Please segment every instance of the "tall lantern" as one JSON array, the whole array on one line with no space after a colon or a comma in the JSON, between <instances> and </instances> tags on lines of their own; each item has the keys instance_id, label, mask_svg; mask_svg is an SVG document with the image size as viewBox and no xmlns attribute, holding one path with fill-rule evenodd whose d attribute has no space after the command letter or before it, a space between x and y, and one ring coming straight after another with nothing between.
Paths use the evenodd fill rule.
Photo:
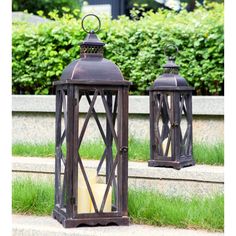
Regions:
<instances>
[{"instance_id":1,"label":"tall lantern","mask_svg":"<svg viewBox=\"0 0 236 236\"><path fill-rule=\"evenodd\" d=\"M117 66L110 61L103 58L104 43L99 40L94 31L86 31L83 24L85 17L90 15L98 19L100 30L100 20L96 15L90 14L83 18L82 23L83 29L88 33L86 39L81 43L80 50L80 59L71 62L64 70L59 81L54 82L56 89L56 145L55 168L55 204L53 212L53 217L59 221L65 228L75 227L83 225L128 225L129 221L127 209L128 173L128 91L130 83L124 79L121 72ZM96 169L90 169L85 167L84 162L80 154L80 149L88 123L91 117L93 117L101 135L104 145L104 151ZM97 101L100 99L105 111L105 125L102 124L96 111ZM81 121L81 115L80 110L81 98L85 99L89 107L82 125L80 125ZM105 174L105 179L100 177Z\"/></svg>"},{"instance_id":2,"label":"tall lantern","mask_svg":"<svg viewBox=\"0 0 236 236\"><path fill-rule=\"evenodd\" d=\"M193 88L189 86L185 79L178 74L179 66L175 64L174 57L169 57L167 62L163 67L165 72L155 80L153 85L149 88L150 106L150 159L148 162L148 166L157 167L172 167L176 169L181 169L182 167L194 165L195 163L193 159L192 144L192 94Z\"/></svg>"}]
</instances>

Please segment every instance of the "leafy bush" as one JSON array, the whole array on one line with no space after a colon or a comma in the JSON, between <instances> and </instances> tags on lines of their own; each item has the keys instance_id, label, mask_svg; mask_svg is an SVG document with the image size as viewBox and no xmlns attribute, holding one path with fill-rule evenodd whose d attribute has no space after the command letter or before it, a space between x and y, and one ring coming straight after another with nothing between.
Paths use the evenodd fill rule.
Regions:
<instances>
[{"instance_id":1,"label":"leafy bush","mask_svg":"<svg viewBox=\"0 0 236 236\"><path fill-rule=\"evenodd\" d=\"M224 57L223 4L214 4L210 11L202 8L190 13L183 11L179 13L161 10L158 13L148 12L138 21L128 19L127 17L123 16L118 20L102 19L102 29L99 34L100 39L106 43L105 57L116 63L120 68L125 78L133 83L131 90L131 94L147 94L146 89L152 84L156 77L163 72L162 67L166 60L166 58L163 52L166 45L170 43L175 44L180 51L175 62L181 66L180 70L180 74L188 80L189 84L195 87L197 94L223 94L224 70ZM40 94L52 94L52 81L58 80L64 67L73 60L79 57L79 43L85 38L85 34L81 28L81 20L67 14L60 18L53 12L51 16L55 21L34 26L23 23L14 23L12 38L13 72L13 93Z\"/></svg>"},{"instance_id":2,"label":"leafy bush","mask_svg":"<svg viewBox=\"0 0 236 236\"><path fill-rule=\"evenodd\" d=\"M29 0L13 0L12 3L12 10L15 11L23 11L27 10L30 13L37 14L38 11L43 11L45 15L49 16L48 15L48 13L54 10L58 10L59 15L62 15L63 11L62 10L63 7L66 7L70 9L71 11L77 8L80 8L82 3L82 0L33 0L35 1Z\"/></svg>"}]
</instances>

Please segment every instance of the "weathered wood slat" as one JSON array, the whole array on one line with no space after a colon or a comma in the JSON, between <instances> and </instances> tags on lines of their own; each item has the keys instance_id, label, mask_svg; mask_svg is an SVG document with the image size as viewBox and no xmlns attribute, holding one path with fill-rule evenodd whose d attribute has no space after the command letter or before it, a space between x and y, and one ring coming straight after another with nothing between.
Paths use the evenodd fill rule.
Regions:
<instances>
[{"instance_id":1,"label":"weathered wood slat","mask_svg":"<svg viewBox=\"0 0 236 236\"><path fill-rule=\"evenodd\" d=\"M105 97L103 90L100 90L100 92L104 106L106 112L106 116L109 126L111 130L111 132L113 136L114 141L116 145L117 151L118 149L118 141L116 133L114 129L112 120L112 116L107 103Z\"/></svg>"}]
</instances>

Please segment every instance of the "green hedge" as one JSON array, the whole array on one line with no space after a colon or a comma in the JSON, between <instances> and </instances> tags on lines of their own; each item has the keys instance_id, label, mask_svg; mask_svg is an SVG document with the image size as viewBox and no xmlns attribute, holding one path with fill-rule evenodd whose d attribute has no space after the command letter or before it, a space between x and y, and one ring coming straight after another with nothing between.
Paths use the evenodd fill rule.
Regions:
<instances>
[{"instance_id":1,"label":"green hedge","mask_svg":"<svg viewBox=\"0 0 236 236\"><path fill-rule=\"evenodd\" d=\"M162 73L162 67L166 59L163 53L164 48L166 44L173 43L178 46L179 52L176 62L181 66L180 74L188 80L189 84L195 87L197 94L223 94L224 70L224 29L223 4L213 4L211 10L207 10L202 8L190 13L183 11L179 13L163 10L156 13L148 12L138 21L130 20L123 15L119 20L112 20L106 19L102 20L102 29L98 36L106 43L105 57L116 63L120 68L124 75L125 79L133 82L131 89L131 94L145 94L148 87L155 80L156 76ZM80 19L76 19L69 15L59 18L54 14L50 16L55 18L55 21L35 26L19 23L15 23L13 27L12 42L12 57L13 93L38 94L50 94L53 92L52 85L52 81L58 80L64 67L73 60L79 57L79 43L84 39L85 34L81 28Z\"/></svg>"}]
</instances>

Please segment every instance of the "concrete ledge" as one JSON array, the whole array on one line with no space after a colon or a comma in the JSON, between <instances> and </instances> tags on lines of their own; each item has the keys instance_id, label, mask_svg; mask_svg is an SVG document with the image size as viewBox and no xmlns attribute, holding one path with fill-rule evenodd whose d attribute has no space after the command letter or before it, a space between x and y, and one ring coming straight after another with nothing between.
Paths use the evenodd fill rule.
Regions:
<instances>
[{"instance_id":1,"label":"concrete ledge","mask_svg":"<svg viewBox=\"0 0 236 236\"><path fill-rule=\"evenodd\" d=\"M224 167L222 166L197 165L177 170L170 168L152 167L148 167L147 162L129 162L129 177L138 178L164 179L184 180L197 181L202 181L213 182L224 183L224 173L223 171ZM32 172L41 173L39 172L45 173L54 174L55 163L54 158L49 158L27 157L14 157L12 164L12 170L15 171ZM83 160L84 166L88 168L93 168L95 169L98 165L98 161L94 160Z\"/></svg>"},{"instance_id":2,"label":"concrete ledge","mask_svg":"<svg viewBox=\"0 0 236 236\"><path fill-rule=\"evenodd\" d=\"M46 143L55 142L55 96L37 95L12 95L12 109L13 113L12 118L12 139L13 143ZM224 97L220 96L193 96L193 136L194 142L198 142L215 143L222 142L224 138ZM134 137L138 139L144 139L149 140L150 136L149 111L149 96L129 96L129 137ZM89 121L84 137L84 140L88 141L102 139L99 130L93 116ZM105 127L106 122L105 117L104 108L100 98L98 97L95 105L102 127ZM79 127L82 127L85 118L85 114L88 110L88 103L85 98L82 98L79 109L81 113L79 121ZM182 127L186 127L186 120L183 118Z\"/></svg>"},{"instance_id":3,"label":"concrete ledge","mask_svg":"<svg viewBox=\"0 0 236 236\"><path fill-rule=\"evenodd\" d=\"M51 217L24 216L20 215L13 215L13 222L12 235L15 236L64 236L127 236L147 236L145 235L152 236L201 236L220 236L225 235L221 232L209 232L201 230L180 229L163 227L157 227L145 225L136 225L132 224L129 226L117 226L95 227L84 227L68 229L63 228L62 225L55 220Z\"/></svg>"},{"instance_id":4,"label":"concrete ledge","mask_svg":"<svg viewBox=\"0 0 236 236\"><path fill-rule=\"evenodd\" d=\"M223 193L224 189L224 166L217 166L197 165L177 170L170 168L164 168L148 167L146 162L129 162L129 187L153 190L169 195L180 195L187 196L198 195L209 195L220 192ZM54 158L41 158L33 157L35 158L23 157L13 157L12 168L13 176L33 176L38 179L41 178L46 180L51 179L53 182L54 174ZM95 169L98 165L98 161L92 160L82 160L85 167ZM100 175L103 176L104 170L104 165Z\"/></svg>"},{"instance_id":5,"label":"concrete ledge","mask_svg":"<svg viewBox=\"0 0 236 236\"><path fill-rule=\"evenodd\" d=\"M55 112L55 95L12 95L12 111L15 112ZM193 115L224 115L224 96L193 96ZM149 114L149 96L129 96L129 114ZM88 104L84 96L81 101L80 110L83 114L88 111ZM105 113L100 97L99 96L96 105L96 111L100 113Z\"/></svg>"}]
</instances>

